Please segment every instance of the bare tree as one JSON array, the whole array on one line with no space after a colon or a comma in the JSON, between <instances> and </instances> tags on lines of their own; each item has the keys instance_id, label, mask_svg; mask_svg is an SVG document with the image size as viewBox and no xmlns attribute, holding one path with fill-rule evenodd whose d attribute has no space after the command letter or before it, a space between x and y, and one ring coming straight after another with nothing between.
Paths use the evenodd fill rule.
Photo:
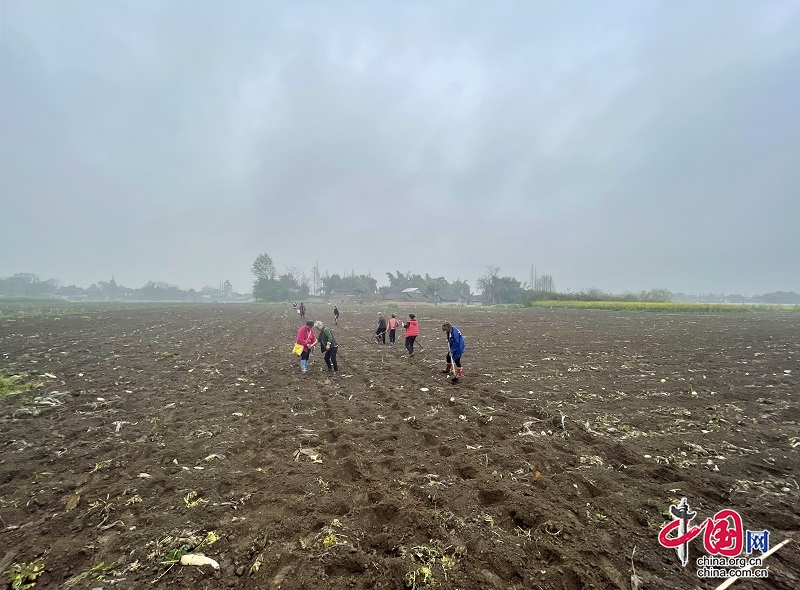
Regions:
<instances>
[{"instance_id":1,"label":"bare tree","mask_svg":"<svg viewBox=\"0 0 800 590\"><path fill-rule=\"evenodd\" d=\"M310 282L303 268L301 266L300 273L300 277L298 283L300 287L300 294L307 297L310 292L311 288Z\"/></svg>"},{"instance_id":2,"label":"bare tree","mask_svg":"<svg viewBox=\"0 0 800 590\"><path fill-rule=\"evenodd\" d=\"M486 273L478 279L477 284L479 288L483 291L485 297L487 297L493 305L497 294L495 288L500 270L500 266L490 265L486 269Z\"/></svg>"},{"instance_id":3,"label":"bare tree","mask_svg":"<svg viewBox=\"0 0 800 590\"><path fill-rule=\"evenodd\" d=\"M301 276L301 268L294 266L287 266L287 274L291 276L294 281L299 284Z\"/></svg>"},{"instance_id":4,"label":"bare tree","mask_svg":"<svg viewBox=\"0 0 800 590\"><path fill-rule=\"evenodd\" d=\"M553 279L551 275L542 275L538 280L538 284L535 290L550 293L554 292L555 290Z\"/></svg>"},{"instance_id":5,"label":"bare tree","mask_svg":"<svg viewBox=\"0 0 800 590\"><path fill-rule=\"evenodd\" d=\"M321 279L318 262L316 262L312 270L312 291L315 296L319 294L321 286Z\"/></svg>"}]
</instances>

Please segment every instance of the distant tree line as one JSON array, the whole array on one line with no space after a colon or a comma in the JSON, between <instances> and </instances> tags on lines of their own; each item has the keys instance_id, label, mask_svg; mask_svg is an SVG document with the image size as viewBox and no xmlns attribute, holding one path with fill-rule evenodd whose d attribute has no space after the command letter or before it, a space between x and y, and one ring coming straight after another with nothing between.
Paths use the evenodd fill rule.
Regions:
<instances>
[{"instance_id":1,"label":"distant tree line","mask_svg":"<svg viewBox=\"0 0 800 590\"><path fill-rule=\"evenodd\" d=\"M0 296L11 297L46 298L55 298L77 300L116 301L191 301L248 299L248 296L235 293L232 284L227 279L217 287L206 286L198 292L194 289L182 290L178 286L161 281L148 281L140 288L131 288L117 284L113 277L108 281L99 281L85 288L74 285L63 286L57 279L42 280L34 273L20 273L4 279L0 277Z\"/></svg>"},{"instance_id":2,"label":"distant tree line","mask_svg":"<svg viewBox=\"0 0 800 590\"><path fill-rule=\"evenodd\" d=\"M469 284L465 281L458 279L452 283L443 277L432 277L426 273L424 277L418 274L413 274L409 271L404 274L397 270L394 275L390 272L385 273L390 283L388 287L382 287L379 291L382 295L387 296L411 288L417 288L424 295L433 301L460 301L470 297L471 291Z\"/></svg>"},{"instance_id":3,"label":"distant tree line","mask_svg":"<svg viewBox=\"0 0 800 590\"><path fill-rule=\"evenodd\" d=\"M570 300L671 301L672 293L667 289L653 289L636 294L612 295L595 288L578 292L556 293L553 277L547 274L539 275L532 267L530 283L523 283L512 276L501 276L500 266L488 266L485 273L476 281L481 296L472 295L469 283L460 279L450 283L446 278L398 271L385 273L390 285L378 287L377 282L371 275L357 274L353 271L342 275L325 273L320 276L318 264L314 266L310 283L302 270L289 268L285 274L279 275L273 260L268 254L261 254L255 260L251 270L254 276L253 294L256 299L264 301L282 301L301 300L311 294L329 297L344 296L359 300L377 300L399 298L404 290L415 289L429 302L470 302L479 301L485 304L508 304L527 305L536 300Z\"/></svg>"},{"instance_id":4,"label":"distant tree line","mask_svg":"<svg viewBox=\"0 0 800 590\"><path fill-rule=\"evenodd\" d=\"M674 294L667 288L656 288L638 293L610 294L594 287L578 291L557 292L551 275L539 275L532 269L530 282L524 284L512 276L502 276L498 266L488 266L476 284L481 293L474 296L468 283L460 279L451 282L444 278L399 271L386 273L390 285L380 287L370 274L357 274L353 271L340 274L321 273L316 263L309 278L302 268L290 267L281 275L268 254L261 254L255 260L251 269L254 276L253 297L266 301L290 301L303 299L311 295L326 296L346 296L358 300L384 300L397 298L403 290L417 289L423 299L432 302L448 302L528 305L533 301L552 300L607 301L649 301L653 302L688 301L766 304L800 304L800 294L782 291L752 296L716 294L688 295L681 293ZM173 284L161 281L149 281L139 288L130 288L117 284L113 277L108 281L99 281L86 288L71 285L65 286L57 279L42 280L34 273L19 273L0 280L0 297L60 298L65 299L108 301L178 301L245 300L250 296L234 292L232 284L227 280L215 286L207 286L198 291L192 289L184 290Z\"/></svg>"},{"instance_id":5,"label":"distant tree line","mask_svg":"<svg viewBox=\"0 0 800 590\"><path fill-rule=\"evenodd\" d=\"M351 295L364 299L371 299L377 292L377 281L369 275L346 273L342 276L338 274L320 273L318 265L313 266L311 277L307 276L302 268L288 267L284 274L279 274L276 265L270 256L265 253L258 256L250 269L254 276L253 295L256 300L276 302L301 300L311 295L331 296L337 294Z\"/></svg>"}]
</instances>

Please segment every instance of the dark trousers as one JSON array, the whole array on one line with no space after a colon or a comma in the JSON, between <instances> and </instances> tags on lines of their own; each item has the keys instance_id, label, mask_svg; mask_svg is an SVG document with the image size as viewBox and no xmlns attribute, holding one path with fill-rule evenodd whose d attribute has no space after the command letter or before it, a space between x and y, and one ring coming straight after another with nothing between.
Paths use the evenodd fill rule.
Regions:
<instances>
[{"instance_id":1,"label":"dark trousers","mask_svg":"<svg viewBox=\"0 0 800 590\"><path fill-rule=\"evenodd\" d=\"M461 368L461 357L456 357L458 358L451 359L451 355L449 352L446 356L446 362L449 366L453 361L457 367Z\"/></svg>"},{"instance_id":2,"label":"dark trousers","mask_svg":"<svg viewBox=\"0 0 800 590\"><path fill-rule=\"evenodd\" d=\"M305 348L301 354L300 359L303 360L308 360L311 352L309 348Z\"/></svg>"},{"instance_id":3,"label":"dark trousers","mask_svg":"<svg viewBox=\"0 0 800 590\"><path fill-rule=\"evenodd\" d=\"M390 344L394 345L396 341L396 331L395 329L391 329L390 331L389 329L389 338Z\"/></svg>"},{"instance_id":4,"label":"dark trousers","mask_svg":"<svg viewBox=\"0 0 800 590\"><path fill-rule=\"evenodd\" d=\"M414 343L416 339L416 336L407 336L405 340L405 346L409 353L413 355L414 349Z\"/></svg>"},{"instance_id":5,"label":"dark trousers","mask_svg":"<svg viewBox=\"0 0 800 590\"><path fill-rule=\"evenodd\" d=\"M377 328L376 331L376 340L381 343L384 344L386 343L386 332L385 328Z\"/></svg>"},{"instance_id":6,"label":"dark trousers","mask_svg":"<svg viewBox=\"0 0 800 590\"><path fill-rule=\"evenodd\" d=\"M336 358L338 348L338 347L333 347L325 351L324 359L327 366L329 370L338 371L338 366Z\"/></svg>"}]
</instances>

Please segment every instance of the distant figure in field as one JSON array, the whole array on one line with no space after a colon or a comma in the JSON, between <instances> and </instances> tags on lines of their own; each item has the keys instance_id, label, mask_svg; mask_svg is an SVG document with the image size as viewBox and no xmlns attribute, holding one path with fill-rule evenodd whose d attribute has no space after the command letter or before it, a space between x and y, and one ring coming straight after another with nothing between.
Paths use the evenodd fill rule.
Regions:
<instances>
[{"instance_id":1,"label":"distant figure in field","mask_svg":"<svg viewBox=\"0 0 800 590\"><path fill-rule=\"evenodd\" d=\"M304 321L305 319L306 308L303 302L301 302L298 310L300 314L301 321Z\"/></svg>"},{"instance_id":2,"label":"distant figure in field","mask_svg":"<svg viewBox=\"0 0 800 590\"><path fill-rule=\"evenodd\" d=\"M303 350L300 357L300 367L302 373L306 373L308 368L309 359L310 353L317 340L313 329L314 323L308 320L299 330L297 336L296 343L303 346Z\"/></svg>"},{"instance_id":3,"label":"distant figure in field","mask_svg":"<svg viewBox=\"0 0 800 590\"><path fill-rule=\"evenodd\" d=\"M313 324L319 331L319 340L324 357L325 362L328 368L328 372L338 373L338 366L336 358L338 347L337 343L331 329L325 327L322 321L317 321Z\"/></svg>"},{"instance_id":4,"label":"distant figure in field","mask_svg":"<svg viewBox=\"0 0 800 590\"><path fill-rule=\"evenodd\" d=\"M416 321L414 313L408 315L408 320L404 325L405 331L405 346L409 353L409 355L413 357L415 340L419 334L419 329L417 319Z\"/></svg>"},{"instance_id":5,"label":"distant figure in field","mask_svg":"<svg viewBox=\"0 0 800 590\"><path fill-rule=\"evenodd\" d=\"M445 334L448 341L448 347L449 351L446 357L446 366L442 373L449 374L452 368L452 363L455 363L456 369L456 374L453 380L454 384L463 374L463 369L461 363L461 358L466 348L465 341L458 328L446 321L442 326L442 330Z\"/></svg>"},{"instance_id":6,"label":"distant figure in field","mask_svg":"<svg viewBox=\"0 0 800 590\"><path fill-rule=\"evenodd\" d=\"M391 346L394 346L396 341L396 331L399 325L399 321L396 319L396 315L393 313L387 323L387 325L389 336L389 341Z\"/></svg>"},{"instance_id":7,"label":"distant figure in field","mask_svg":"<svg viewBox=\"0 0 800 590\"><path fill-rule=\"evenodd\" d=\"M375 333L376 335L376 340L384 345L386 342L386 336L387 326L386 321L382 314L383 313L378 313L378 326Z\"/></svg>"},{"instance_id":8,"label":"distant figure in field","mask_svg":"<svg viewBox=\"0 0 800 590\"><path fill-rule=\"evenodd\" d=\"M339 313L338 307L336 306L335 305L333 312L334 313L335 325L338 325Z\"/></svg>"}]
</instances>

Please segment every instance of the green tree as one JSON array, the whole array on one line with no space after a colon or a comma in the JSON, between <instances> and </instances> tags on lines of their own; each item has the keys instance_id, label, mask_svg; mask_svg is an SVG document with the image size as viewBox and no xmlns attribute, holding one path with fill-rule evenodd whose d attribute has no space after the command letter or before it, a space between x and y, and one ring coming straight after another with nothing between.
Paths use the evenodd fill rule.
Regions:
<instances>
[{"instance_id":1,"label":"green tree","mask_svg":"<svg viewBox=\"0 0 800 590\"><path fill-rule=\"evenodd\" d=\"M494 282L493 289L497 297L497 303L522 303L526 297L526 292L523 288L519 280L513 277L508 276L504 277L496 277Z\"/></svg>"},{"instance_id":2,"label":"green tree","mask_svg":"<svg viewBox=\"0 0 800 590\"><path fill-rule=\"evenodd\" d=\"M527 292L523 287L520 281L511 276L499 277L500 268L497 266L488 266L486 273L478 279L478 286L482 289L484 302L492 304L517 303L524 303L527 299Z\"/></svg>"},{"instance_id":3,"label":"green tree","mask_svg":"<svg viewBox=\"0 0 800 590\"><path fill-rule=\"evenodd\" d=\"M299 285L295 277L290 271L278 277L278 283L283 287L290 291L298 289Z\"/></svg>"},{"instance_id":4,"label":"green tree","mask_svg":"<svg viewBox=\"0 0 800 590\"><path fill-rule=\"evenodd\" d=\"M330 275L326 275L321 278L322 286L322 290L326 296L330 296L335 293L342 293L347 289L343 284L343 280L340 275L336 274Z\"/></svg>"},{"instance_id":5,"label":"green tree","mask_svg":"<svg viewBox=\"0 0 800 590\"><path fill-rule=\"evenodd\" d=\"M321 278L323 291L327 297L335 293L342 294L351 293L356 296L362 298L372 298L377 292L377 281L373 278L367 275L359 275L351 274L344 277L343 278L336 274L328 276L324 276Z\"/></svg>"},{"instance_id":6,"label":"green tree","mask_svg":"<svg viewBox=\"0 0 800 590\"><path fill-rule=\"evenodd\" d=\"M277 275L277 270L271 258L268 254L264 253L259 255L255 260L252 266L251 271L255 276L257 280L260 279L274 280Z\"/></svg>"},{"instance_id":7,"label":"green tree","mask_svg":"<svg viewBox=\"0 0 800 590\"><path fill-rule=\"evenodd\" d=\"M277 270L271 258L265 253L258 256L254 262L251 271L256 278L253 287L253 295L255 299L263 301L271 301L273 302L289 300L293 289L295 288L296 282L290 272L278 277Z\"/></svg>"},{"instance_id":8,"label":"green tree","mask_svg":"<svg viewBox=\"0 0 800 590\"><path fill-rule=\"evenodd\" d=\"M37 296L41 290L41 282L38 275L30 273L18 273L6 279L2 285L3 289L2 294L16 296Z\"/></svg>"},{"instance_id":9,"label":"green tree","mask_svg":"<svg viewBox=\"0 0 800 590\"><path fill-rule=\"evenodd\" d=\"M273 279L264 279L256 279L253 288L253 296L256 300L273 302L286 301L290 300L290 293L289 289L278 281Z\"/></svg>"},{"instance_id":10,"label":"green tree","mask_svg":"<svg viewBox=\"0 0 800 590\"><path fill-rule=\"evenodd\" d=\"M453 301L462 300L469 298L471 291L469 284L465 281L458 279L453 283L451 285L451 296Z\"/></svg>"}]
</instances>

